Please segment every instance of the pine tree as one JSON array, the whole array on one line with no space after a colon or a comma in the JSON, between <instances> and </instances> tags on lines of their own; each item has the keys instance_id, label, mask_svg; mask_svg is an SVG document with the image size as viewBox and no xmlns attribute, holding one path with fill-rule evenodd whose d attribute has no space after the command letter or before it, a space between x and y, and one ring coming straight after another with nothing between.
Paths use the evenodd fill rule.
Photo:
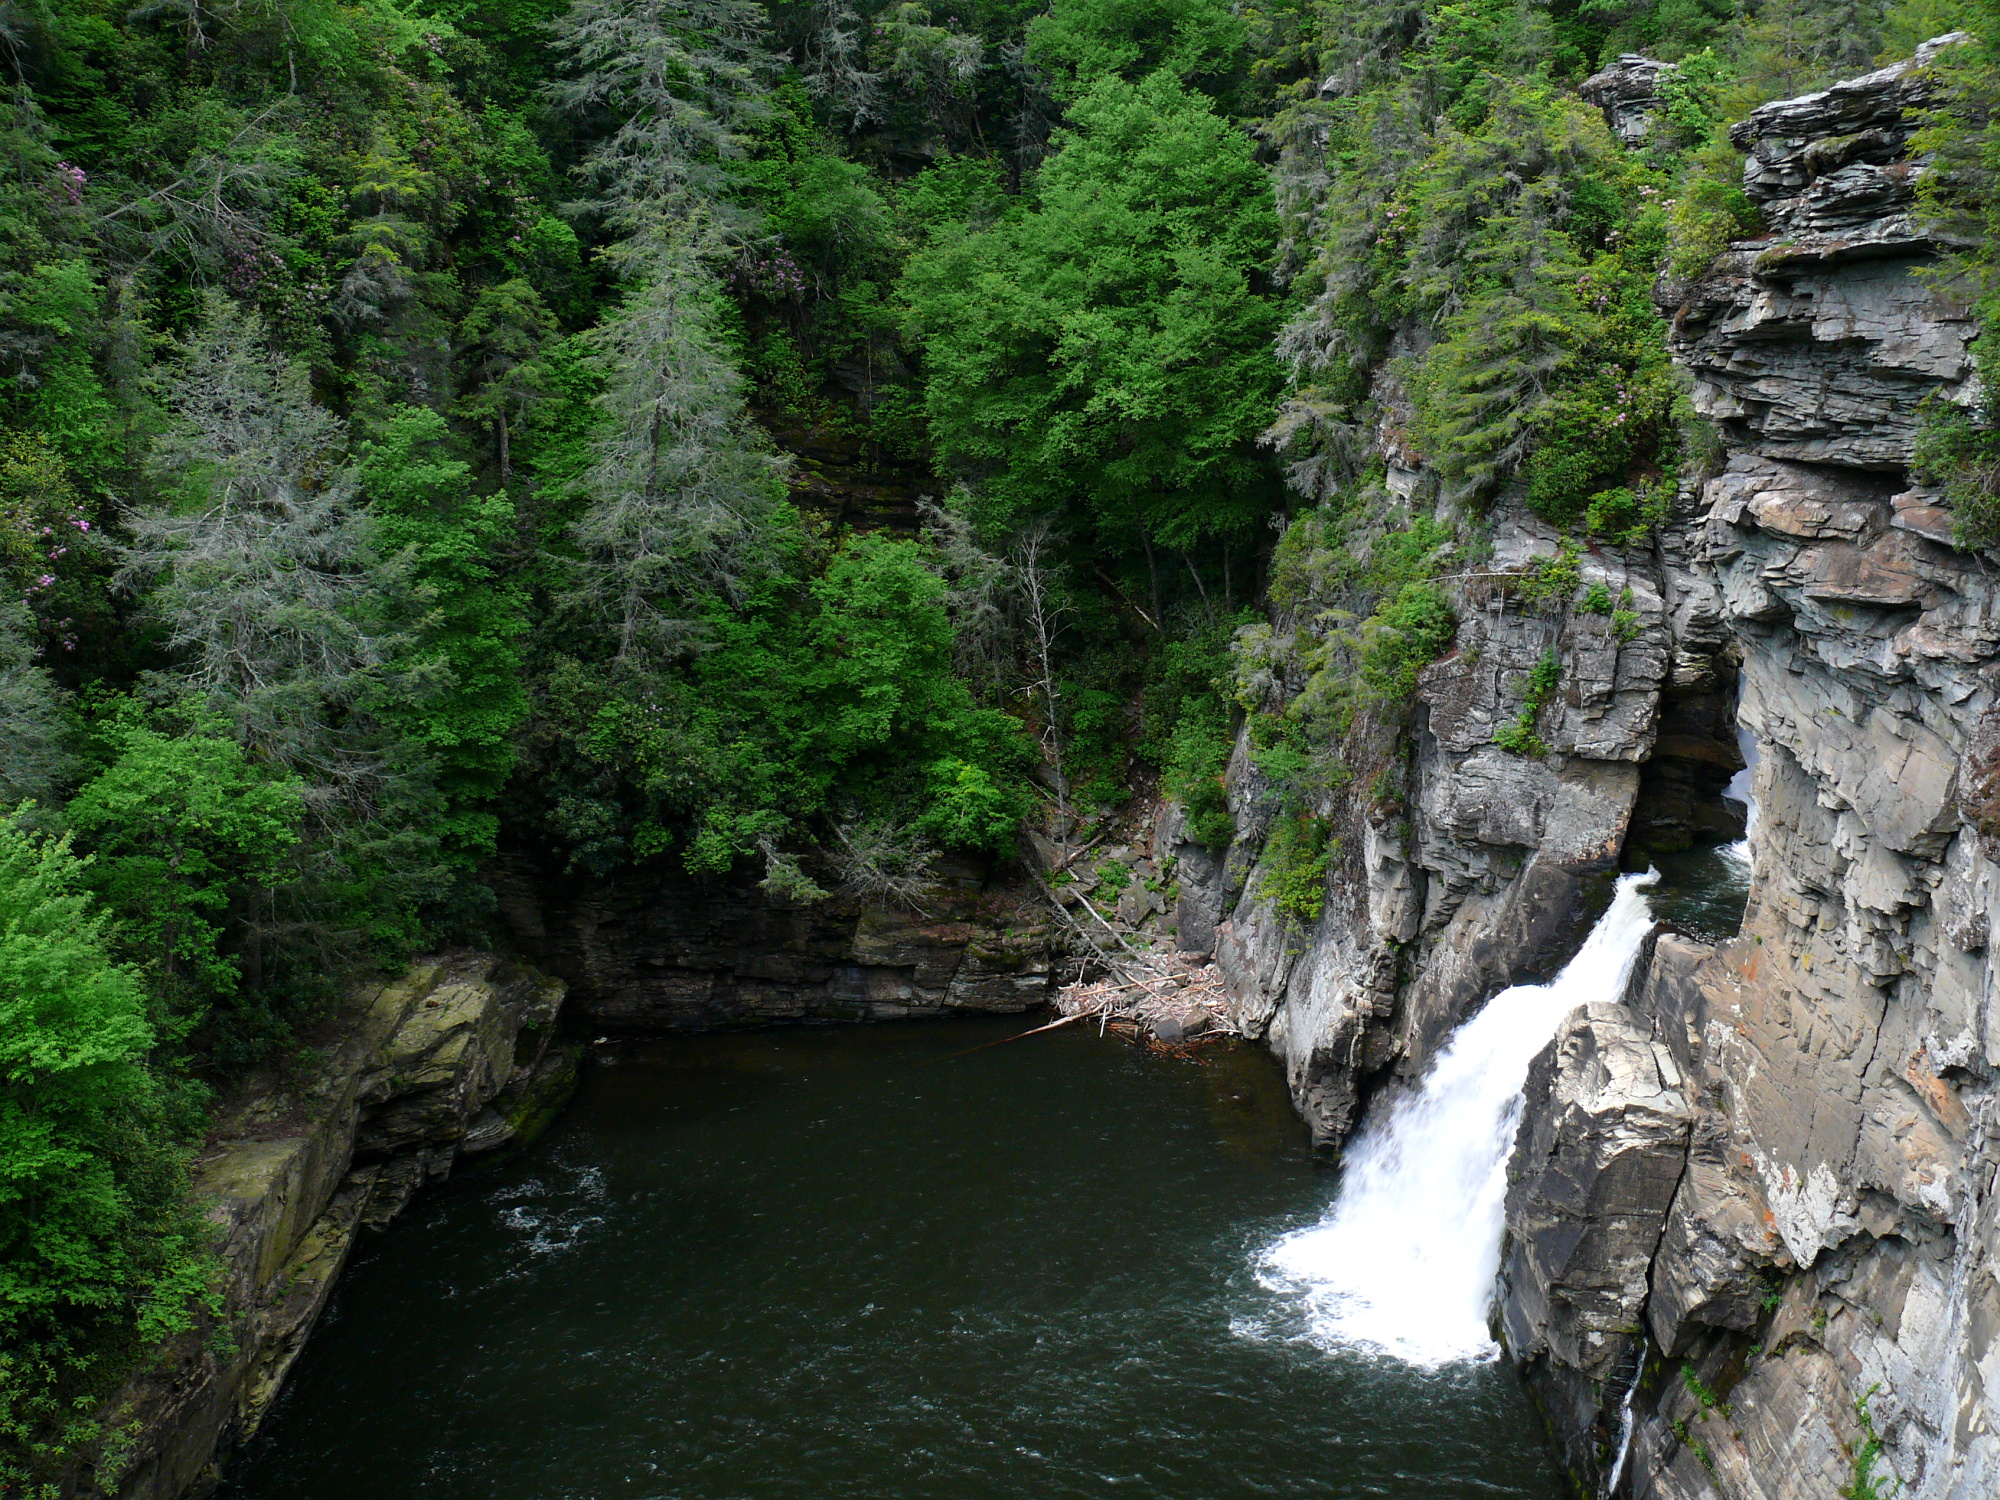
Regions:
<instances>
[{"instance_id":1,"label":"pine tree","mask_svg":"<svg viewBox=\"0 0 2000 1500\"><path fill-rule=\"evenodd\" d=\"M262 321L217 294L205 302L203 322L155 382L172 419L155 445L147 471L164 498L132 512L119 580L126 589L145 592L145 611L161 624L177 664L164 683L175 696L191 694L225 717L243 742L314 783L319 802L369 796L365 785L384 773L378 750L349 713L385 651L371 625L370 525L362 510L339 419L312 401L304 367L272 352Z\"/></svg>"},{"instance_id":2,"label":"pine tree","mask_svg":"<svg viewBox=\"0 0 2000 1500\"><path fill-rule=\"evenodd\" d=\"M688 646L700 600L706 595L734 596L772 563L773 513L782 500L785 465L747 417L744 382L717 332L717 290L692 244L648 237L623 248L621 261L638 283L619 312L590 335L607 386L600 401L604 422L594 463L583 480L591 504L572 532L584 556L573 602L614 627L616 661L634 667Z\"/></svg>"},{"instance_id":3,"label":"pine tree","mask_svg":"<svg viewBox=\"0 0 2000 1500\"><path fill-rule=\"evenodd\" d=\"M608 115L619 122L588 156L583 172L599 189L598 206L612 225L630 234L688 215L740 226L741 214L723 205L727 160L742 154L744 128L766 108L764 81L777 62L766 46L764 10L752 0L578 0L554 24L556 44L571 57L578 76L551 86L557 104L579 116Z\"/></svg>"},{"instance_id":4,"label":"pine tree","mask_svg":"<svg viewBox=\"0 0 2000 1500\"><path fill-rule=\"evenodd\" d=\"M0 813L31 800L46 805L74 769L75 759L69 749L62 714L61 694L51 674L36 661L31 639L32 621L26 609L17 605L0 614Z\"/></svg>"}]
</instances>

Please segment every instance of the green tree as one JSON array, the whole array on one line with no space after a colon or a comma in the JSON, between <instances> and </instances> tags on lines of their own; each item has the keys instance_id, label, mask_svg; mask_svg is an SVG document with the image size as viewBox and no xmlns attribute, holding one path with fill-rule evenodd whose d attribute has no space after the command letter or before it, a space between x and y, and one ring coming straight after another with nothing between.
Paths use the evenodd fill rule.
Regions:
<instances>
[{"instance_id":1,"label":"green tree","mask_svg":"<svg viewBox=\"0 0 2000 1500\"><path fill-rule=\"evenodd\" d=\"M1057 0L1045 13L1029 22L1025 34L1025 57L1053 77L1052 89L1063 99L1075 99L1107 75L1134 79L1162 68L1189 84L1207 83L1210 87L1241 87L1242 55L1249 41L1249 26L1238 8L1213 0Z\"/></svg>"},{"instance_id":2,"label":"green tree","mask_svg":"<svg viewBox=\"0 0 2000 1500\"><path fill-rule=\"evenodd\" d=\"M483 290L460 325L459 334L467 390L458 407L459 413L489 425L494 432L500 480L504 486L512 476L511 435L546 392L547 375L537 357L543 345L556 334L556 321L528 280L514 278Z\"/></svg>"},{"instance_id":3,"label":"green tree","mask_svg":"<svg viewBox=\"0 0 2000 1500\"><path fill-rule=\"evenodd\" d=\"M527 715L522 640L527 628L525 596L503 565L503 554L515 539L516 509L507 494L475 495L469 466L449 454L449 425L435 411L404 406L394 413L377 442L363 446L356 471L373 519L376 548L383 554L384 593L400 603L404 618L397 621L398 652L383 683L368 699L369 710L430 761L445 818L434 830L449 853L464 864L491 852L498 830L497 802L518 761L513 737Z\"/></svg>"},{"instance_id":4,"label":"green tree","mask_svg":"<svg viewBox=\"0 0 2000 1500\"><path fill-rule=\"evenodd\" d=\"M613 677L576 662L559 663L546 684L536 766L550 831L578 863L599 871L676 846L690 869L716 873L759 853L776 869L781 845L879 845L899 859L922 859L912 839L970 850L1005 851L1021 812L1026 745L1011 717L979 706L953 670L953 631L935 558L921 544L870 536L854 539L814 577L803 577L806 554L795 551L796 571L771 574L749 587L738 605L711 598L704 617L704 649L690 661ZM902 830L900 839L857 835L860 826Z\"/></svg>"},{"instance_id":5,"label":"green tree","mask_svg":"<svg viewBox=\"0 0 2000 1500\"><path fill-rule=\"evenodd\" d=\"M270 775L249 763L234 740L197 734L176 739L138 726L126 732L118 760L79 790L66 809L66 820L94 853L86 879L117 919L117 944L147 972L163 1002L154 1019L163 1036L178 1042L203 1021L212 1002L228 1002L240 987L241 963L230 951L229 914L249 886L269 886L281 878L284 860L299 840L302 785L292 777Z\"/></svg>"},{"instance_id":6,"label":"green tree","mask_svg":"<svg viewBox=\"0 0 2000 1500\"><path fill-rule=\"evenodd\" d=\"M1280 376L1269 350L1279 311L1260 280L1276 236L1270 191L1248 138L1165 72L1136 83L1106 76L1076 102L1058 152L1041 170L1032 199L985 229L933 230L934 244L914 258L902 283L913 329L925 339L926 405L932 436L948 463L979 478L994 519L1007 523L1068 507L1112 547L1181 547L1249 535L1277 501L1274 471L1253 445L1273 413Z\"/></svg>"},{"instance_id":7,"label":"green tree","mask_svg":"<svg viewBox=\"0 0 2000 1500\"><path fill-rule=\"evenodd\" d=\"M84 889L84 866L62 841L32 832L17 815L0 818L0 1487L13 1494L48 1494L73 1445L97 1431L89 1415L126 1367L121 1352L191 1326L191 1300L213 1297L203 1228L185 1206L187 1156L170 1105L177 1088L162 1088L145 1061L154 1040L139 976L112 960L106 916Z\"/></svg>"}]
</instances>

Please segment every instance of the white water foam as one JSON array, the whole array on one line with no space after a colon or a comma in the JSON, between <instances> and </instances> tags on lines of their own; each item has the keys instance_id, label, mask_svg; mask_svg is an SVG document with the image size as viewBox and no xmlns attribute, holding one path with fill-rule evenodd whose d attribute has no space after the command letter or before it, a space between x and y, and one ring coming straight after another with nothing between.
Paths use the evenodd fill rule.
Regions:
<instances>
[{"instance_id":1,"label":"white water foam","mask_svg":"<svg viewBox=\"0 0 2000 1500\"><path fill-rule=\"evenodd\" d=\"M1567 1014L1583 1003L1619 999L1652 920L1642 889L1658 877L1650 873L1620 877L1613 901L1574 958L1551 984L1505 989L1453 1034L1418 1091L1366 1126L1349 1151L1339 1196L1320 1224L1285 1236L1265 1252L1258 1271L1265 1286L1303 1301L1308 1339L1322 1346L1383 1354L1426 1369L1498 1356L1488 1330L1502 1239L1507 1163L1513 1149L1528 1067Z\"/></svg>"}]
</instances>

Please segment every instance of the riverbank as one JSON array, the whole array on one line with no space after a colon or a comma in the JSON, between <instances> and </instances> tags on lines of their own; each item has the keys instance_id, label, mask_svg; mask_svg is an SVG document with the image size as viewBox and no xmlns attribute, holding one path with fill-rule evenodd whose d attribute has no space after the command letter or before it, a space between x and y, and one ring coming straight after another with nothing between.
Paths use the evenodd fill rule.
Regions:
<instances>
[{"instance_id":1,"label":"riverbank","mask_svg":"<svg viewBox=\"0 0 2000 1500\"><path fill-rule=\"evenodd\" d=\"M220 1103L192 1176L192 1197L215 1226L221 1271L218 1306L186 1334L152 1351L100 1417L107 1439L72 1473L72 1493L135 1500L172 1500L214 1485L218 1456L254 1434L317 1322L361 1229L386 1226L424 1183L444 1180L461 1156L500 1149L545 1125L573 1083L579 1050L556 1035L566 989L560 981L487 954L460 951L422 959L396 979L360 986L325 1018L284 1072L252 1076Z\"/></svg>"}]
</instances>

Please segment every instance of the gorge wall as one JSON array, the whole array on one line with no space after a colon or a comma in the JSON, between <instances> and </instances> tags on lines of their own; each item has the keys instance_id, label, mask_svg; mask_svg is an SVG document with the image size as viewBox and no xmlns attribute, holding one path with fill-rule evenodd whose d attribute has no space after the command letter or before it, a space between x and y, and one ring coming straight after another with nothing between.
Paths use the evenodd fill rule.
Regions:
<instances>
[{"instance_id":1,"label":"gorge wall","mask_svg":"<svg viewBox=\"0 0 2000 1500\"><path fill-rule=\"evenodd\" d=\"M1046 1003L1054 959L1050 918L1030 893L990 887L979 871L950 868L922 910L844 902L789 902L764 892L748 877L696 878L669 859L633 866L603 880L560 875L516 854L488 871L510 936L522 954L570 985L570 1013L603 1032L652 1033L778 1022L888 1020L966 1013L1015 1013Z\"/></svg>"},{"instance_id":2,"label":"gorge wall","mask_svg":"<svg viewBox=\"0 0 2000 1500\"><path fill-rule=\"evenodd\" d=\"M1503 500L1483 573L1455 582L1461 627L1453 653L1424 672L1401 811L1349 811L1333 891L1316 931L1298 934L1259 896L1260 785L1241 749L1230 778L1241 833L1229 856L1183 887L1182 932L1212 929L1242 1025L1285 1059L1296 1101L1321 1141L1343 1139L1366 1092L1418 1076L1447 1032L1503 984L1545 977L1575 946L1620 855L1733 832L1719 789L1739 765L1737 727L1754 743L1753 887L1740 936L1714 947L1667 930L1642 960L1632 991L1578 1011L1534 1068L1510 1187L1501 1322L1580 1488L1638 1497L1902 1494L1926 1499L2000 1494L1999 1127L1993 1105L2000 1036L1989 950L1999 905L2000 621L1989 562L1953 545L1952 516L1910 476L1922 400L1970 401L1972 322L1922 275L1939 251L1915 216L1909 141L1939 41L1901 65L1757 111L1733 132L1765 233L1730 247L1699 278L1658 291L1697 408L1721 433L1723 458L1682 490L1653 547L1583 552L1577 581L1629 592L1636 630L1567 608L1528 608L1496 583L1558 553L1555 533ZM1552 649L1565 669L1538 759L1499 749L1493 731L1519 710L1524 675ZM1627 140L1639 138L1658 64L1627 57L1588 89ZM1393 491L1421 492L1391 418L1379 436Z\"/></svg>"},{"instance_id":3,"label":"gorge wall","mask_svg":"<svg viewBox=\"0 0 2000 1500\"><path fill-rule=\"evenodd\" d=\"M455 952L417 961L402 978L358 987L308 1035L300 1060L248 1080L217 1104L208 1140L192 1168L192 1196L214 1228L222 1273L216 1303L190 1330L153 1348L100 1417L107 1437L65 1477L64 1494L167 1500L213 1488L220 1458L255 1432L323 1309L360 1230L388 1224L423 1184L444 1179L461 1156L492 1151L534 1131L567 1098L581 1049L557 1038L563 983L483 953Z\"/></svg>"}]
</instances>

